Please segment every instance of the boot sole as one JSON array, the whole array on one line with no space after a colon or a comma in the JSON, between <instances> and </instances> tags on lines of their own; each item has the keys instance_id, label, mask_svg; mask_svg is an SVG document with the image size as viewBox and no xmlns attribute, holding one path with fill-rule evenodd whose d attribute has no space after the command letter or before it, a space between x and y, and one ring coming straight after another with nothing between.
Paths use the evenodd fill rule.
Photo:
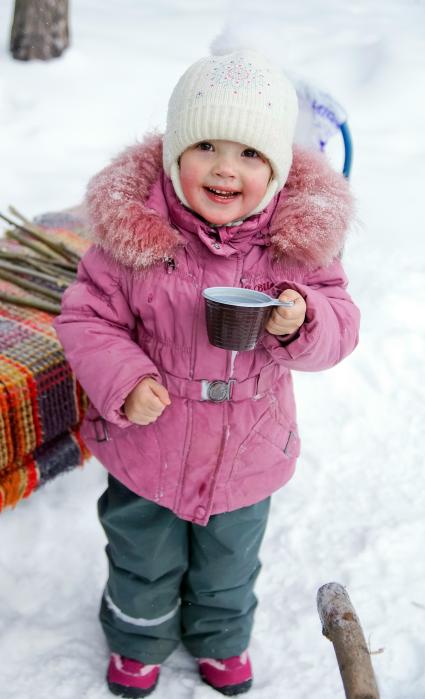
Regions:
<instances>
[{"instance_id":1,"label":"boot sole","mask_svg":"<svg viewBox=\"0 0 425 699\"><path fill-rule=\"evenodd\" d=\"M226 696L236 696L236 695L248 692L252 685L252 679L248 680L245 682L235 685L231 685L220 687L218 687L210 683L203 677L201 677L204 683Z\"/></svg>"},{"instance_id":2,"label":"boot sole","mask_svg":"<svg viewBox=\"0 0 425 699\"><path fill-rule=\"evenodd\" d=\"M140 699L147 696L153 692L157 685L158 679L153 686L147 689L143 689L135 687L126 687L122 685L108 681L108 687L111 693L119 697L123 697L127 699Z\"/></svg>"}]
</instances>

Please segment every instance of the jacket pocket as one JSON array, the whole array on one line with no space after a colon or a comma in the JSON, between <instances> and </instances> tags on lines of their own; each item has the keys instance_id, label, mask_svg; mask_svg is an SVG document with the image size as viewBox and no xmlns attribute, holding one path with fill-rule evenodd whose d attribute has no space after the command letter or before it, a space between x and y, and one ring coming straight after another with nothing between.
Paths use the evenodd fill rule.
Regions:
<instances>
[{"instance_id":1,"label":"jacket pocket","mask_svg":"<svg viewBox=\"0 0 425 699\"><path fill-rule=\"evenodd\" d=\"M94 407L89 407L80 433L92 453L105 467L112 475L139 494L143 494L147 498L156 500L161 497L163 473L163 463L156 422L144 427L136 424L122 428L101 418Z\"/></svg>"},{"instance_id":2,"label":"jacket pocket","mask_svg":"<svg viewBox=\"0 0 425 699\"><path fill-rule=\"evenodd\" d=\"M90 404L85 416L82 426L81 434L84 441L87 441L88 445L99 444L111 442L121 438L126 433L133 430L139 426L133 425L125 427L120 427L102 418L94 406Z\"/></svg>"},{"instance_id":3,"label":"jacket pocket","mask_svg":"<svg viewBox=\"0 0 425 699\"><path fill-rule=\"evenodd\" d=\"M234 460L231 479L238 479L257 474L260 475L270 468L286 467L289 462L299 455L299 438L295 427L291 427L279 421L271 411L267 411L260 418L240 445L238 449Z\"/></svg>"}]
</instances>

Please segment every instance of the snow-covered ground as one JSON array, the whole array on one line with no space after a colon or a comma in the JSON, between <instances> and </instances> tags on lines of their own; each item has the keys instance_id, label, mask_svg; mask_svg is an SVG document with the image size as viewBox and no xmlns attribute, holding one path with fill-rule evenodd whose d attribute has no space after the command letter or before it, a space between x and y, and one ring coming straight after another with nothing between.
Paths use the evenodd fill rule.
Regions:
<instances>
[{"instance_id":1,"label":"snow-covered ground","mask_svg":"<svg viewBox=\"0 0 425 699\"><path fill-rule=\"evenodd\" d=\"M363 311L361 343L353 355L332 371L295 376L303 447L296 475L289 485L274 496L271 519L262 554L264 568L257 587L260 601L251 649L256 675L251 699L327 699L344 695L331 644L322 637L315 599L319 586L334 579L346 586L361 619L370 648L383 699L424 699L425 693L425 478L424 474L425 228L423 224L425 132L425 3L421 0L360 0L284 3L279 0L216 2L201 0L75 0L71 3L72 47L62 59L46 63L15 63L8 55L7 42L13 2L9 0L0 4L0 211L12 203L29 216L79 203L88 178L123 147L164 124L167 99L175 81L188 64L208 52L209 44L230 19L234 30L313 83L330 91L348 110L355 148L352 184L358 203L359 221L345 250L345 265L351 280L351 292ZM0 696L9 699L108 699L104 680L107 651L95 616L106 573L103 536L96 519L95 500L105 487L105 473L94 460L86 466L56 480L13 510L0 514ZM193 659L180 649L165 664L155 697L210 699L219 695L200 682Z\"/></svg>"}]
</instances>

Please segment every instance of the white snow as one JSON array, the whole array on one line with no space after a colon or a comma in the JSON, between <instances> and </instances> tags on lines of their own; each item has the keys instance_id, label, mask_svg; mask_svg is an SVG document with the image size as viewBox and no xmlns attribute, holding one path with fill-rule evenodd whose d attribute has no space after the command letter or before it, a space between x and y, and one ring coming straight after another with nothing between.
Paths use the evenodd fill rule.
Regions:
<instances>
[{"instance_id":1,"label":"white snow","mask_svg":"<svg viewBox=\"0 0 425 699\"><path fill-rule=\"evenodd\" d=\"M344 256L351 292L363 311L361 342L354 354L332 371L295 375L303 448L295 478L274 497L271 518L262 553L264 567L257 588L260 599L251 649L256 676L251 698L327 699L344 695L331 643L322 637L315 596L320 585L335 580L345 585L364 629L384 699L422 699L425 695L425 471L424 464L425 250L424 203L425 111L425 4L423 0L331 0L284 3L279 0L238 0L209 3L204 0L72 0L71 7L72 48L60 59L45 63L18 63L9 58L7 44L13 2L0 4L0 211L12 203L29 216L74 205L81 200L87 180L119 151L154 128L163 129L168 95L184 68L203 54L231 17L233 32L246 37L287 68L333 94L348 112L355 148L352 179L360 223L355 227ZM108 652L95 616L106 575L103 534L96 520L96 499L105 487L105 472L94 460L83 468L58 478L15 509L0 514L0 695L9 699L105 699L110 696L103 680ZM165 663L155 698L204 699L220 696L200 682L194 661L180 648ZM332 158L339 159L338 137L331 147Z\"/></svg>"}]
</instances>

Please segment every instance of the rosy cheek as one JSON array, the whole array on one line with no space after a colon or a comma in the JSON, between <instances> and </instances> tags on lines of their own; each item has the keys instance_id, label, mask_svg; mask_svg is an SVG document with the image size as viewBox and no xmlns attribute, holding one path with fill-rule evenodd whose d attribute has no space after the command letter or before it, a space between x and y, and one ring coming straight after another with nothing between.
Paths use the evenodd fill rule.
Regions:
<instances>
[{"instance_id":1,"label":"rosy cheek","mask_svg":"<svg viewBox=\"0 0 425 699\"><path fill-rule=\"evenodd\" d=\"M195 173L191 172L189 173L181 173L180 177L182 184L185 183L185 185L192 187L196 185L197 183L198 178L197 178Z\"/></svg>"},{"instance_id":2,"label":"rosy cheek","mask_svg":"<svg viewBox=\"0 0 425 699\"><path fill-rule=\"evenodd\" d=\"M247 190L252 198L256 198L261 199L264 195L266 191L267 187L267 182L255 180L250 183L249 190L247 187Z\"/></svg>"},{"instance_id":3,"label":"rosy cheek","mask_svg":"<svg viewBox=\"0 0 425 699\"><path fill-rule=\"evenodd\" d=\"M188 163L182 163L180 170L180 179L183 186L183 182L187 184L187 186L196 186L200 179L200 174L195 164L190 162Z\"/></svg>"},{"instance_id":4,"label":"rosy cheek","mask_svg":"<svg viewBox=\"0 0 425 699\"><path fill-rule=\"evenodd\" d=\"M186 198L190 198L196 187L196 179L193 175L193 173L190 174L186 172L180 172L180 178L181 186L184 194Z\"/></svg>"}]
</instances>

